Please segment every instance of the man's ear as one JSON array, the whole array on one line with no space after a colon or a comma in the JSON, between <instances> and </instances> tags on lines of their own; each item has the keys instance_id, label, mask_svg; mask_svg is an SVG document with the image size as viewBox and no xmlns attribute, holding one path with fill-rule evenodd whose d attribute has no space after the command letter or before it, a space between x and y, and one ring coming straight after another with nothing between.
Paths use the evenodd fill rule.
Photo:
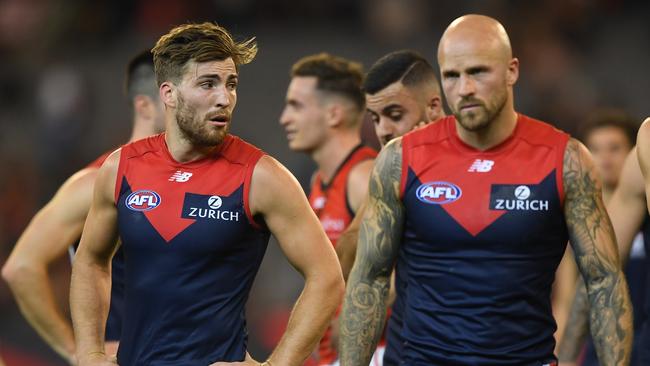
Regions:
<instances>
[{"instance_id":1,"label":"man's ear","mask_svg":"<svg viewBox=\"0 0 650 366\"><path fill-rule=\"evenodd\" d=\"M436 94L431 96L427 102L426 111L426 117L428 118L428 122L435 121L443 116L442 100L440 96Z\"/></svg>"},{"instance_id":2,"label":"man's ear","mask_svg":"<svg viewBox=\"0 0 650 366\"><path fill-rule=\"evenodd\" d=\"M176 103L177 99L176 95L177 91L176 86L172 82L166 81L161 84L159 88L159 93L161 101L168 107L176 108Z\"/></svg>"}]
</instances>

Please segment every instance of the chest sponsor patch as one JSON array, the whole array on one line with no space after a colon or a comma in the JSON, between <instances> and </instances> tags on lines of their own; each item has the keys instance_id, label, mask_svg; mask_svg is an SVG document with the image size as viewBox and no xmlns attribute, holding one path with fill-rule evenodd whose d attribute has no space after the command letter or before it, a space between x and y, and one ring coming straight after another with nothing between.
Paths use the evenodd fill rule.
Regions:
<instances>
[{"instance_id":1,"label":"chest sponsor patch","mask_svg":"<svg viewBox=\"0 0 650 366\"><path fill-rule=\"evenodd\" d=\"M184 200L182 214L182 218L198 220L239 221L243 219L244 214L238 210L233 210L232 207L228 207L226 197L222 197L215 195L205 195L190 193L186 193Z\"/></svg>"},{"instance_id":2,"label":"chest sponsor patch","mask_svg":"<svg viewBox=\"0 0 650 366\"><path fill-rule=\"evenodd\" d=\"M159 206L161 202L161 198L159 194L154 191L148 190L139 190L128 195L125 201L126 207L134 211L149 211L154 209Z\"/></svg>"},{"instance_id":3,"label":"chest sponsor patch","mask_svg":"<svg viewBox=\"0 0 650 366\"><path fill-rule=\"evenodd\" d=\"M507 211L549 211L549 200L543 197L540 186L535 184L525 185L526 184L504 185L495 184L491 186L490 205L490 210Z\"/></svg>"},{"instance_id":4,"label":"chest sponsor patch","mask_svg":"<svg viewBox=\"0 0 650 366\"><path fill-rule=\"evenodd\" d=\"M424 183L417 188L416 193L417 198L422 202L429 204L437 204L437 205L450 203L459 199L462 195L462 190L456 185L449 182L438 181L432 182Z\"/></svg>"}]
</instances>

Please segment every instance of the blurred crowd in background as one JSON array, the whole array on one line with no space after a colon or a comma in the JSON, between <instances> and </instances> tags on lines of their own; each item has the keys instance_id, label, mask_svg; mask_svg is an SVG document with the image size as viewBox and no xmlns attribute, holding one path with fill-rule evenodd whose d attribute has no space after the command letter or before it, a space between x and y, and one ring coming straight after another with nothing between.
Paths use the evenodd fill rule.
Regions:
<instances>
[{"instance_id":1,"label":"blurred crowd in background","mask_svg":"<svg viewBox=\"0 0 650 366\"><path fill-rule=\"evenodd\" d=\"M601 108L620 108L640 121L650 114L650 71L650 2L611 0L486 1L370 0L193 0L124 0L102 1L62 0L0 0L0 265L5 261L15 242L36 210L51 197L63 180L108 149L128 140L130 132L130 110L123 91L123 77L127 61L136 53L151 46L173 26L190 21L216 21L240 39L256 36L260 50L254 62L241 68L238 103L233 119L232 132L255 144L285 164L306 188L314 167L308 157L290 151L278 119L282 110L291 65L302 56L324 51L358 61L368 67L380 56L396 49L409 48L421 52L436 66L436 46L444 28L455 18L466 13L481 13L501 20L511 36L515 56L521 61L520 78L515 88L515 106L518 111L549 122L574 134L586 119ZM290 267L276 246L271 244L250 297L248 309L251 354L261 357L270 352L282 333L292 305L302 286L301 277ZM0 352L10 365L64 365L63 361L47 348L20 314L6 284L0 282ZM65 259L51 268L62 306L67 307L70 265ZM372 126L366 127L370 145Z\"/></svg>"}]
</instances>

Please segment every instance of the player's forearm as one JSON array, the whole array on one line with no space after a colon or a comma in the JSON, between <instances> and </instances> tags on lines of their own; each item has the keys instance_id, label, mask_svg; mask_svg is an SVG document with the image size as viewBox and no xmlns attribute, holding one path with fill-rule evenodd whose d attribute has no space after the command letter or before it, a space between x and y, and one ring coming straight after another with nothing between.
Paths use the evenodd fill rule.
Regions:
<instances>
[{"instance_id":1,"label":"player's forearm","mask_svg":"<svg viewBox=\"0 0 650 366\"><path fill-rule=\"evenodd\" d=\"M581 351L588 331L588 323L589 303L584 283L580 278L579 284L576 288L576 293L569 314L569 318L564 329L559 348L558 357L561 362L576 362Z\"/></svg>"},{"instance_id":2,"label":"player's forearm","mask_svg":"<svg viewBox=\"0 0 650 366\"><path fill-rule=\"evenodd\" d=\"M36 265L7 271L5 277L14 295L22 313L30 324L47 343L54 350L64 358L71 363L74 357L75 344L71 324L62 313L55 299L50 279L46 268L38 268Z\"/></svg>"},{"instance_id":3,"label":"player's forearm","mask_svg":"<svg viewBox=\"0 0 650 366\"><path fill-rule=\"evenodd\" d=\"M339 345L341 366L364 366L369 364L383 329L386 312L386 299L389 288L389 276L384 276L373 278L364 275L355 267L352 272L347 286L340 323L340 341Z\"/></svg>"},{"instance_id":4,"label":"player's forearm","mask_svg":"<svg viewBox=\"0 0 650 366\"><path fill-rule=\"evenodd\" d=\"M342 235L337 242L336 252L340 263L344 280L347 282L349 275L354 263L356 256L357 240L358 242L359 231L358 227L354 228L348 228Z\"/></svg>"},{"instance_id":5,"label":"player's forearm","mask_svg":"<svg viewBox=\"0 0 650 366\"><path fill-rule=\"evenodd\" d=\"M71 311L76 341L77 355L80 360L87 356L104 351L105 324L108 315L110 296L110 265L100 265L88 262L78 256L75 261L72 274L70 298Z\"/></svg>"},{"instance_id":6,"label":"player's forearm","mask_svg":"<svg viewBox=\"0 0 650 366\"><path fill-rule=\"evenodd\" d=\"M598 281L589 282L588 290L590 309L590 326L595 348L599 359L603 365L611 365L624 366L629 365L630 361L633 336L632 309L627 286L623 272L619 271L608 274Z\"/></svg>"},{"instance_id":7,"label":"player's forearm","mask_svg":"<svg viewBox=\"0 0 650 366\"><path fill-rule=\"evenodd\" d=\"M306 278L305 286L293 309L287 328L280 342L269 359L273 365L301 366L309 356L319 341L342 300L344 285L340 272L335 271L330 275L318 276L314 275L313 278Z\"/></svg>"}]
</instances>

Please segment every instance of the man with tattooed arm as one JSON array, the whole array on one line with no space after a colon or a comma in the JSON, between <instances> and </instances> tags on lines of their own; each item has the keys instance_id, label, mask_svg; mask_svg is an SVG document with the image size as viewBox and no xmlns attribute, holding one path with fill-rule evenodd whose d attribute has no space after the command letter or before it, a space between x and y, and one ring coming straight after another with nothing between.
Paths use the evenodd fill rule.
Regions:
<instances>
[{"instance_id":1,"label":"man with tattooed arm","mask_svg":"<svg viewBox=\"0 0 650 366\"><path fill-rule=\"evenodd\" d=\"M620 268L613 230L601 199L601 186L590 155L581 143L547 124L515 112L512 89L518 78L519 60L513 57L509 39L504 27L492 18L469 14L452 22L439 43L438 54L442 85L453 115L389 143L380 153L371 177L368 205L361 228L357 257L349 279L341 322L341 364L346 365L366 365L382 329L390 274L397 256L405 261L406 292L403 314L401 363L411 366L436 365L556 365L554 333L555 325L550 306L551 284L568 239L571 243L579 269L587 285L592 314L590 326L600 360L607 365L628 365L632 336L631 308L625 280Z\"/></svg>"}]
</instances>

